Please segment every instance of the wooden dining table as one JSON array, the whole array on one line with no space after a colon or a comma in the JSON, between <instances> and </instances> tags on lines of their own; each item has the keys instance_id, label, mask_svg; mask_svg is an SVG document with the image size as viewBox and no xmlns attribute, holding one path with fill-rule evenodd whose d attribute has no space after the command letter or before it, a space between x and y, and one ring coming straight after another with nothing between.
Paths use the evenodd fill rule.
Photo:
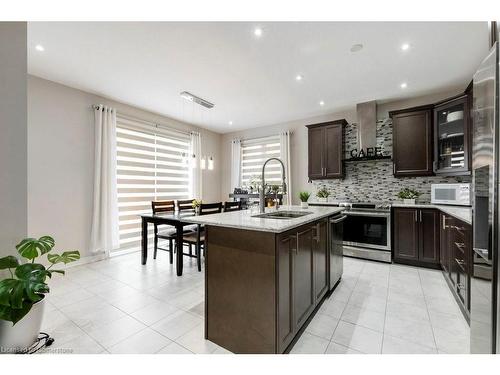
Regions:
<instances>
[{"instance_id":1,"label":"wooden dining table","mask_svg":"<svg viewBox=\"0 0 500 375\"><path fill-rule=\"evenodd\" d=\"M173 212L169 212L154 214L148 214L140 215L141 217L141 262L143 266L147 263L148 251L148 224L169 225L176 228L176 236L175 240L177 249L176 254L176 270L177 276L182 276L183 270L183 239L184 227L188 225L194 225L191 223L184 221L185 218L194 216L195 212L189 212L175 211Z\"/></svg>"}]
</instances>

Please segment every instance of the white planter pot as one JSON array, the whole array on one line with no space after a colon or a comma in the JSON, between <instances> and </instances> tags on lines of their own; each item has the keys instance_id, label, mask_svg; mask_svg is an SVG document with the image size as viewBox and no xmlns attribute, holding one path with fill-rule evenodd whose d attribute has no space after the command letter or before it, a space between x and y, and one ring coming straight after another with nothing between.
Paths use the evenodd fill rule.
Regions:
<instances>
[{"instance_id":1,"label":"white planter pot","mask_svg":"<svg viewBox=\"0 0 500 375\"><path fill-rule=\"evenodd\" d=\"M327 198L323 198L317 197L317 201L320 202L327 202Z\"/></svg>"},{"instance_id":2,"label":"white planter pot","mask_svg":"<svg viewBox=\"0 0 500 375\"><path fill-rule=\"evenodd\" d=\"M38 337L40 331L43 318L45 302L43 298L42 300L34 304L29 313L22 319L13 326L11 322L0 320L0 353L6 354L10 354L23 351L32 346Z\"/></svg>"},{"instance_id":3,"label":"white planter pot","mask_svg":"<svg viewBox=\"0 0 500 375\"><path fill-rule=\"evenodd\" d=\"M403 199L403 203L409 205L414 205L415 203L415 199Z\"/></svg>"},{"instance_id":4,"label":"white planter pot","mask_svg":"<svg viewBox=\"0 0 500 375\"><path fill-rule=\"evenodd\" d=\"M301 208L304 208L305 209L309 207L308 204L308 202L301 202Z\"/></svg>"}]
</instances>

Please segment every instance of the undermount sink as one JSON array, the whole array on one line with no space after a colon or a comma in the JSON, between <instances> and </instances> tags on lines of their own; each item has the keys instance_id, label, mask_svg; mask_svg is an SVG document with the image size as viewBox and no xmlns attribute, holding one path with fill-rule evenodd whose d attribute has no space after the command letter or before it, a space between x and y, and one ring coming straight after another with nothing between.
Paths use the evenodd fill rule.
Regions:
<instances>
[{"instance_id":1,"label":"undermount sink","mask_svg":"<svg viewBox=\"0 0 500 375\"><path fill-rule=\"evenodd\" d=\"M270 212L251 216L253 217L258 218L280 219L289 219L298 218L307 215L311 214L313 212L293 211L278 211L274 212Z\"/></svg>"}]
</instances>

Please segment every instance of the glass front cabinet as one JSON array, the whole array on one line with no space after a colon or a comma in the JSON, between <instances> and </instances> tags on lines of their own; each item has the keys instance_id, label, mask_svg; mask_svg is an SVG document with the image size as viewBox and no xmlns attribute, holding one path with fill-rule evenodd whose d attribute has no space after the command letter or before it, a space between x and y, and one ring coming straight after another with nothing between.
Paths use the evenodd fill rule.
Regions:
<instances>
[{"instance_id":1,"label":"glass front cabinet","mask_svg":"<svg viewBox=\"0 0 500 375\"><path fill-rule=\"evenodd\" d=\"M465 175L470 174L470 119L468 99L468 95L463 95L452 100L438 104L434 110L434 147L435 153L433 169L435 174L448 175Z\"/></svg>"}]
</instances>

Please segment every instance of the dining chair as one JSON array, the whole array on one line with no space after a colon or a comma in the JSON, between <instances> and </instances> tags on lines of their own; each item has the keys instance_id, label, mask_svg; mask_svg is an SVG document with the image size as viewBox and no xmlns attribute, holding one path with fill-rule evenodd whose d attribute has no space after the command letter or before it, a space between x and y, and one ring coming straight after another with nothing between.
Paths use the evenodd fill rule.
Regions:
<instances>
[{"instance_id":1,"label":"dining chair","mask_svg":"<svg viewBox=\"0 0 500 375\"><path fill-rule=\"evenodd\" d=\"M169 258L171 265L173 262L174 242L176 234L176 229L170 226L165 225L161 225L161 227L169 227L159 232L159 225L154 223L154 254L153 258L156 259L157 255L157 251L160 250L169 252ZM175 202L172 200L168 200L164 201L151 201L152 207L153 215L170 212L174 213L175 207ZM159 239L163 239L168 240L169 248L163 248L158 246Z\"/></svg>"},{"instance_id":2,"label":"dining chair","mask_svg":"<svg viewBox=\"0 0 500 375\"><path fill-rule=\"evenodd\" d=\"M228 212L242 210L242 202L240 201L229 201L224 203L224 212Z\"/></svg>"},{"instance_id":3,"label":"dining chair","mask_svg":"<svg viewBox=\"0 0 500 375\"><path fill-rule=\"evenodd\" d=\"M195 244L195 256L197 260L198 271L201 271L201 250L203 247L203 255L205 255L205 234L203 226L197 224L197 231L184 236L184 241L191 246ZM222 212L223 205L221 201L217 203L210 203L206 204L202 203L200 207L199 215L206 215L220 213Z\"/></svg>"}]
</instances>

